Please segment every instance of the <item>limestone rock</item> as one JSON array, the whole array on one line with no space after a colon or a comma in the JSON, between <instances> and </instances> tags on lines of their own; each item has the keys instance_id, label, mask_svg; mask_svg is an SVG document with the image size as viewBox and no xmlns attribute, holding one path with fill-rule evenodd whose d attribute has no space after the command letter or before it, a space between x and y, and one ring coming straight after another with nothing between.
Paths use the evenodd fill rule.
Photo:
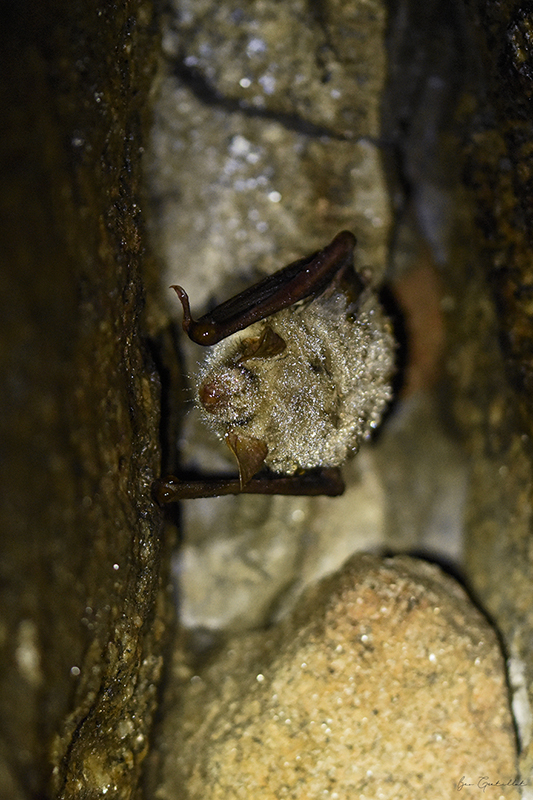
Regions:
<instances>
[{"instance_id":1,"label":"limestone rock","mask_svg":"<svg viewBox=\"0 0 533 800\"><path fill-rule=\"evenodd\" d=\"M210 798L382 798L449 798L459 782L476 784L484 775L489 783L506 784L505 799L518 797L514 784L516 752L501 655L494 632L457 585L434 566L404 557L385 560L363 554L352 559L341 574L328 578L305 596L292 617L266 634L253 634L233 640L212 666L190 680L182 706L163 732L167 756L164 779L156 797L164 800L176 797L176 787L183 785L188 799L204 798L208 786Z\"/></svg>"}]
</instances>

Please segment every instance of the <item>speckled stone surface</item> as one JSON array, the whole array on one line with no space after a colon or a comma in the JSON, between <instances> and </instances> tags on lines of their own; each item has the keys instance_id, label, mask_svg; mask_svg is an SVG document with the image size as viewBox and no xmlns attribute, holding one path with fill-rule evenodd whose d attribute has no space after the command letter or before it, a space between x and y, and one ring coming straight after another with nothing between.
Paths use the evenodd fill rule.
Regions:
<instances>
[{"instance_id":1,"label":"speckled stone surface","mask_svg":"<svg viewBox=\"0 0 533 800\"><path fill-rule=\"evenodd\" d=\"M357 555L339 575L327 579L306 595L291 618L265 636L254 634L231 640L212 666L189 680L182 705L167 721L160 746L166 754L163 783L155 795L160 800L176 798L176 787L183 783L187 799L209 798L360 798L388 798L392 800L452 797L460 781L476 783L483 775L492 783L515 779L515 741L507 699L503 662L494 632L455 582L431 565L404 557L386 560ZM494 786L487 789L485 797L518 798L516 788L507 785L504 794ZM472 787L464 786L464 796L471 796Z\"/></svg>"},{"instance_id":2,"label":"speckled stone surface","mask_svg":"<svg viewBox=\"0 0 533 800\"><path fill-rule=\"evenodd\" d=\"M31 1L2 10L4 42L1 73L0 198L2 312L0 316L0 565L0 797L12 800L47 797L82 800L104 797L122 800L134 797L147 751L157 695L169 609L161 569L164 562L160 512L151 499L150 486L159 469L159 381L143 342L144 269L147 264L141 194L140 154L147 125L147 98L156 61L157 38L152 3L139 0L117 4L58 0L46 5Z\"/></svg>"},{"instance_id":3,"label":"speckled stone surface","mask_svg":"<svg viewBox=\"0 0 533 800\"><path fill-rule=\"evenodd\" d=\"M231 0L226 3L180 2L162 38L167 66L159 82L151 146L145 160L153 211L151 224L154 241L163 260L162 287L178 282L188 290L195 311L215 298L222 302L238 287L238 281L274 270L325 245L342 227L353 229L358 239L357 261L379 277L384 271L391 216L389 198L379 148L379 103L386 76L385 44L386 10L381 0L332 2L316 10L300 0L290 4L251 2L244 6ZM180 315L173 292L167 294L168 309L178 319Z\"/></svg>"}]
</instances>

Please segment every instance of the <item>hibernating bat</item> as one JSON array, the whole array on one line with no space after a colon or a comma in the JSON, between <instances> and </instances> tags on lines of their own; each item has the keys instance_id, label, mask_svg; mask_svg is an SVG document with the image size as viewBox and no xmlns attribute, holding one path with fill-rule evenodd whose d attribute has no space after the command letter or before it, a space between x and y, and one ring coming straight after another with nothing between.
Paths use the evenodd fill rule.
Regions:
<instances>
[{"instance_id":1,"label":"hibernating bat","mask_svg":"<svg viewBox=\"0 0 533 800\"><path fill-rule=\"evenodd\" d=\"M323 249L276 272L222 304L196 321L191 316L188 296L181 286L173 286L184 308L183 328L194 342L212 347L197 376L196 401L204 422L228 445L238 461L239 479L207 478L193 480L172 477L156 482L155 495L160 502L241 492L295 494L340 494L344 487L338 467L353 453L378 425L391 396L396 347L391 325L370 282L354 270L355 236L343 230Z\"/></svg>"}]
</instances>

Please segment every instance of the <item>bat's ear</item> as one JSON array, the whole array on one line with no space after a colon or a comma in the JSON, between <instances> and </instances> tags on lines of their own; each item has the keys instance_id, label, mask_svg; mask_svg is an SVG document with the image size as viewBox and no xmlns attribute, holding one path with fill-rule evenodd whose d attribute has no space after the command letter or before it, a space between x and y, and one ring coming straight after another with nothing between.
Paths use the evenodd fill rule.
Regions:
<instances>
[{"instance_id":1,"label":"bat's ear","mask_svg":"<svg viewBox=\"0 0 533 800\"><path fill-rule=\"evenodd\" d=\"M248 436L240 435L230 431L225 437L226 443L235 456L239 466L240 484L242 489L259 470L263 467L265 459L268 453L268 447L264 442L256 438Z\"/></svg>"},{"instance_id":2,"label":"bat's ear","mask_svg":"<svg viewBox=\"0 0 533 800\"><path fill-rule=\"evenodd\" d=\"M251 358L270 358L283 352L287 346L285 340L281 337L268 325L266 325L260 337L248 338L243 340L242 347L242 353L239 357L238 361L240 363Z\"/></svg>"}]
</instances>

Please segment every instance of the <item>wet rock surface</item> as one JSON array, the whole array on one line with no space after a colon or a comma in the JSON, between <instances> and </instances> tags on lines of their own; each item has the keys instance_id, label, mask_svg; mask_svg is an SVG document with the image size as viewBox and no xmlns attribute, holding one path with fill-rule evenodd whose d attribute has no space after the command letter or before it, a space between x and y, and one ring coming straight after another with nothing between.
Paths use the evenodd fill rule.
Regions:
<instances>
[{"instance_id":1,"label":"wet rock surface","mask_svg":"<svg viewBox=\"0 0 533 800\"><path fill-rule=\"evenodd\" d=\"M470 152L473 156L468 173L469 183L476 196L478 226L485 259L487 277L497 303L498 318L508 373L512 379L523 415L522 423L530 436L532 431L530 399L533 388L533 329L531 323L531 299L533 290L532 247L532 177L531 144L533 136L533 115L531 103L531 84L533 57L533 42L531 30L531 9L528 3L503 2L496 6L489 2L472 2L465 3L476 31L476 42L483 71L485 95L478 109Z\"/></svg>"},{"instance_id":2,"label":"wet rock surface","mask_svg":"<svg viewBox=\"0 0 533 800\"><path fill-rule=\"evenodd\" d=\"M533 129L528 78L532 57L529 4L470 2L466 4L479 53L482 90L472 119L464 176L475 208L473 238L480 252L481 275L476 269L459 276L457 267L451 270L452 283L461 288L455 296L460 299L451 318L452 359L450 363L455 389L454 412L471 454L473 469L467 508L466 568L471 586L501 632L509 660L509 674L521 750L521 774L529 782L522 796L532 798L531 779L533 774L532 677L532 551L532 430L531 391L533 332L531 321L532 258L531 211L532 192L530 155Z\"/></svg>"},{"instance_id":3,"label":"wet rock surface","mask_svg":"<svg viewBox=\"0 0 533 800\"><path fill-rule=\"evenodd\" d=\"M183 785L186 798L203 798L207 787L212 798L280 797L389 798L450 798L460 782L476 785L481 776L502 784L515 779L515 742L505 683L502 657L494 631L454 581L433 566L403 557L385 560L369 556L355 556L341 573L322 582L303 597L293 617L267 634L250 634L229 640L213 664L184 684L181 703L167 718L161 740L162 753L167 752L162 783L154 795L161 800L176 798L176 786ZM493 787L486 790L489 797L518 798L518 790L511 784L502 793Z\"/></svg>"},{"instance_id":4,"label":"wet rock surface","mask_svg":"<svg viewBox=\"0 0 533 800\"><path fill-rule=\"evenodd\" d=\"M0 754L0 795L12 798L59 797L63 798L132 797L136 791L155 709L169 607L160 571L162 552L160 514L150 498L150 483L159 470L158 420L159 400L158 378L142 338L144 227L140 207L140 152L148 122L146 99L154 73L157 33L150 2L131 2L119 5L56 2L48 6L33 2L3 10L4 48L1 81L3 124L1 145L2 307L0 326L1 457L0 704L2 727Z\"/></svg>"},{"instance_id":5,"label":"wet rock surface","mask_svg":"<svg viewBox=\"0 0 533 800\"><path fill-rule=\"evenodd\" d=\"M168 21L163 41L168 64L157 97L148 175L153 206L152 229L163 260L164 280L173 283L180 277L197 308L230 295L240 282L276 269L325 245L342 227L355 227L358 238L358 263L380 276L384 271L387 232L390 221L389 200L376 139L379 134L379 96L387 75L383 39L387 17L381 3L329 3L320 16L299 1L290 5L250 3L244 11L239 4L179 3ZM175 297L168 295L168 308L179 319Z\"/></svg>"}]
</instances>

